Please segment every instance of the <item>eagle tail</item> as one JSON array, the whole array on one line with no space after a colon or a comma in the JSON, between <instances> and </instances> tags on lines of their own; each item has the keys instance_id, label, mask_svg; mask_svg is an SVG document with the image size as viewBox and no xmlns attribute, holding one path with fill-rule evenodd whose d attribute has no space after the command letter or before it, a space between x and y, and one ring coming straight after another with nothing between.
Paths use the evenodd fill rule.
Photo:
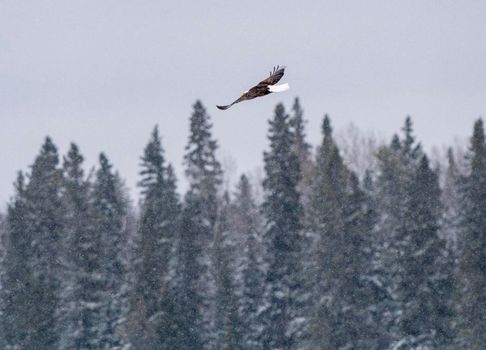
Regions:
<instances>
[{"instance_id":1,"label":"eagle tail","mask_svg":"<svg viewBox=\"0 0 486 350\"><path fill-rule=\"evenodd\" d=\"M283 92L289 90L290 87L288 83L284 83L286 84L276 85L270 85L268 86L268 90L271 92Z\"/></svg>"}]
</instances>

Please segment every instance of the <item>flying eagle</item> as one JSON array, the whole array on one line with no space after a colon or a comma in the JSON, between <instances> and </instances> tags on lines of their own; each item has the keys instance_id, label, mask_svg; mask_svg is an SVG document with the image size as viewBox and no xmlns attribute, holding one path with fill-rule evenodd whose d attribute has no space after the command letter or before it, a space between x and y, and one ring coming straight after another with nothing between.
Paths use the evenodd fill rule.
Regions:
<instances>
[{"instance_id":1,"label":"flying eagle","mask_svg":"<svg viewBox=\"0 0 486 350\"><path fill-rule=\"evenodd\" d=\"M237 103L242 101L254 99L254 98L264 96L273 92L281 92L285 91L289 89L289 85L287 83L279 85L274 85L283 77L284 73L285 67L278 67L274 67L273 72L270 72L270 76L242 94L239 98L230 104L225 106L216 106L218 109L225 110Z\"/></svg>"}]
</instances>

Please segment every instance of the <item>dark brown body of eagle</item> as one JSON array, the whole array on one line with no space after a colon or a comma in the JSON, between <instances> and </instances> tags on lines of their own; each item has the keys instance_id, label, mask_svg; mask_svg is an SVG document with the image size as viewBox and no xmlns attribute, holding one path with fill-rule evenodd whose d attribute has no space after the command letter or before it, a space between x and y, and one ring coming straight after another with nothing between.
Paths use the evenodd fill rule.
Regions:
<instances>
[{"instance_id":1,"label":"dark brown body of eagle","mask_svg":"<svg viewBox=\"0 0 486 350\"><path fill-rule=\"evenodd\" d=\"M233 105L240 102L253 99L259 97L267 95L273 92L277 92L284 91L288 89L288 84L281 85L276 88L272 90L273 86L283 77L284 73L285 67L281 67L277 66L273 70L268 78L262 81L242 94L237 100L228 105L222 106L217 105L216 107L221 110L225 110L229 108Z\"/></svg>"}]
</instances>

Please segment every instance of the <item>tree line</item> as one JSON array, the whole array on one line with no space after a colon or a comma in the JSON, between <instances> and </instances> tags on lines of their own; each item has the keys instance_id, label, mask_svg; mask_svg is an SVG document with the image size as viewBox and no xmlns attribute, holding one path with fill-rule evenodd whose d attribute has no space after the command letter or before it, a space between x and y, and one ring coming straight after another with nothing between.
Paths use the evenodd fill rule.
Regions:
<instances>
[{"instance_id":1,"label":"tree line","mask_svg":"<svg viewBox=\"0 0 486 350\"><path fill-rule=\"evenodd\" d=\"M93 349L147 350L160 349L396 349L486 349L486 147L483 120L476 120L468 149L461 160L450 149L445 163L434 164L415 137L411 117L407 117L400 133L373 151L374 165L358 174L343 156L327 115L322 119L321 142L314 152L306 138L304 113L298 98L287 113L283 104L277 104L268 129L269 148L263 153L264 180L256 183L243 173L234 189L223 191L223 170L217 155L218 145L211 132L210 117L200 100L194 104L184 159L188 188L182 196L178 191L173 166L166 160L159 129L155 127L140 159L139 186L142 197L136 206L131 202L122 179L105 154L101 152L97 169L86 174L80 149L73 142L67 154L61 157L53 141L47 137L28 172L18 172L14 194L0 220L0 348L12 350ZM261 185L263 195L260 201L257 194Z\"/></svg>"}]
</instances>

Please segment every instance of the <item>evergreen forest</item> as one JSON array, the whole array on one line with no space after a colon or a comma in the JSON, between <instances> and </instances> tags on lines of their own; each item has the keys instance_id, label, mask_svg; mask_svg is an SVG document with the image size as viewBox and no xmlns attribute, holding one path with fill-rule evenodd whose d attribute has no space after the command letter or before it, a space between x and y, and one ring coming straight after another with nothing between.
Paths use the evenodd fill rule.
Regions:
<instances>
[{"instance_id":1,"label":"evergreen forest","mask_svg":"<svg viewBox=\"0 0 486 350\"><path fill-rule=\"evenodd\" d=\"M46 136L30 167L19 171L13 182L14 194L0 216L0 348L8 350L237 350L367 350L486 349L486 144L483 120L475 121L465 148L451 147L440 157L427 152L415 135L412 117L406 117L391 139L381 142L362 142L350 148L354 140L337 137L329 115L322 116L320 144L312 145L308 142L304 110L297 97L291 106L277 105L268 119L268 145L262 156L262 177L239 173L237 184L228 188L209 114L200 100L193 104L183 162L187 188L181 194L173 165L166 160L162 126L148 130L146 146L132 163L139 165L138 201L131 199L123 178L105 152L100 154L95 170L86 169L82 148L73 142L66 154L60 154L54 140Z\"/></svg>"}]
</instances>

